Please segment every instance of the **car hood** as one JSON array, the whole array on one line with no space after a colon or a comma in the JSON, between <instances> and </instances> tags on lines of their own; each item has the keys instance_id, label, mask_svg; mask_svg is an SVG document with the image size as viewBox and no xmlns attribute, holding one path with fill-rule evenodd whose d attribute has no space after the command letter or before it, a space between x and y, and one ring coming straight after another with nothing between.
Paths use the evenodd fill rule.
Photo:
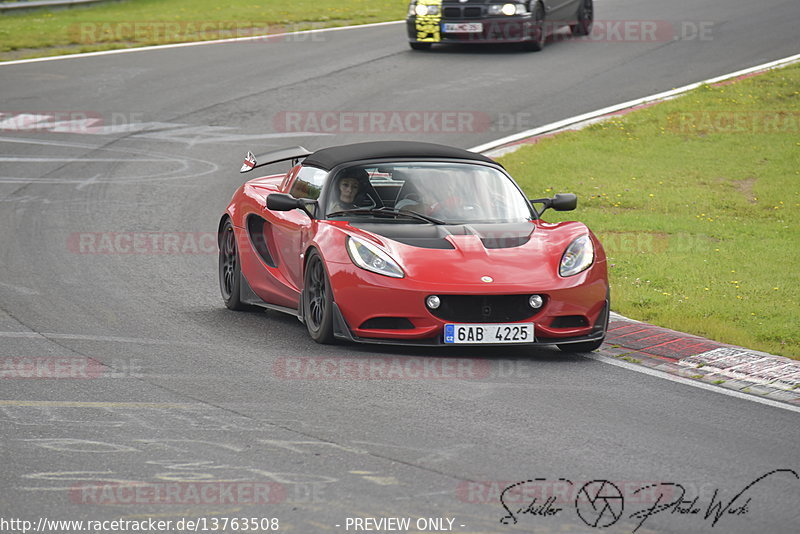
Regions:
<instances>
[{"instance_id":1,"label":"car hood","mask_svg":"<svg viewBox=\"0 0 800 534\"><path fill-rule=\"evenodd\" d=\"M459 248L457 244L460 240L451 238L458 236L474 236L479 239L484 247L491 249L513 248L523 245L528 242L535 228L533 224L528 222L524 223L440 225L369 223L351 223L351 226L416 248L442 250L455 250Z\"/></svg>"},{"instance_id":2,"label":"car hood","mask_svg":"<svg viewBox=\"0 0 800 534\"><path fill-rule=\"evenodd\" d=\"M484 285L488 283L511 286L549 284L563 280L558 274L558 267L565 249L574 238L591 233L585 225L575 222L553 224L533 221L519 223L440 225L369 223L350 223L358 233L381 245L389 254L399 262L410 280L441 285ZM596 251L596 260L605 260L601 249Z\"/></svg>"}]
</instances>

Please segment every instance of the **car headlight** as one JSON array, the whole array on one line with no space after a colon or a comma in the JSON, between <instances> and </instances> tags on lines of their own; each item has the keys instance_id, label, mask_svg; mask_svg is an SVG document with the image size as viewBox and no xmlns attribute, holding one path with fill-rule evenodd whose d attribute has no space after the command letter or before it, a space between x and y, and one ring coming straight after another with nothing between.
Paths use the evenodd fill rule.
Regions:
<instances>
[{"instance_id":1,"label":"car headlight","mask_svg":"<svg viewBox=\"0 0 800 534\"><path fill-rule=\"evenodd\" d=\"M387 254L374 245L356 237L348 237L347 242L347 249L353 263L363 269L379 274L396 278L402 278L405 276L403 271L397 263Z\"/></svg>"},{"instance_id":2,"label":"car headlight","mask_svg":"<svg viewBox=\"0 0 800 534\"><path fill-rule=\"evenodd\" d=\"M572 241L565 251L562 257L559 269L559 274L563 277L573 276L585 270L590 267L594 260L594 249L592 241L588 235L584 235Z\"/></svg>"},{"instance_id":3,"label":"car headlight","mask_svg":"<svg viewBox=\"0 0 800 534\"><path fill-rule=\"evenodd\" d=\"M409 15L414 15L422 17L427 16L434 16L439 14L439 5L431 5L417 4L416 2L412 2L409 6Z\"/></svg>"},{"instance_id":4,"label":"car headlight","mask_svg":"<svg viewBox=\"0 0 800 534\"><path fill-rule=\"evenodd\" d=\"M507 4L493 4L488 7L488 15L505 15L509 16L522 14L527 13L527 9L524 4L505 3Z\"/></svg>"}]
</instances>

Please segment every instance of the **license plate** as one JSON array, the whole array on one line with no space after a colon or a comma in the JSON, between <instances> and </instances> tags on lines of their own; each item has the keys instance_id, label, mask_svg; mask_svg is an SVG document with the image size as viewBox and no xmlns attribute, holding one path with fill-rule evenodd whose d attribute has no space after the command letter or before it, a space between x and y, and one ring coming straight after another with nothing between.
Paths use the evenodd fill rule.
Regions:
<instances>
[{"instance_id":1,"label":"license plate","mask_svg":"<svg viewBox=\"0 0 800 534\"><path fill-rule=\"evenodd\" d=\"M515 323L513 324L445 324L444 341L447 344L479 344L530 343L534 341L534 323Z\"/></svg>"},{"instance_id":2,"label":"license plate","mask_svg":"<svg viewBox=\"0 0 800 534\"><path fill-rule=\"evenodd\" d=\"M482 23L443 23L443 33L480 33L483 31L482 27Z\"/></svg>"}]
</instances>

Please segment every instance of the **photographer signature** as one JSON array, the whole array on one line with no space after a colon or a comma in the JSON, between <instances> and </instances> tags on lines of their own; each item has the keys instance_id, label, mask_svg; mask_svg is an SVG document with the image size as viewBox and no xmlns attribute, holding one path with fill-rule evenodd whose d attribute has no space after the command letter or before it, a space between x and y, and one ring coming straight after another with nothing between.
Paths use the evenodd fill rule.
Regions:
<instances>
[{"instance_id":1,"label":"photographer signature","mask_svg":"<svg viewBox=\"0 0 800 534\"><path fill-rule=\"evenodd\" d=\"M759 476L728 500L722 499L720 489L715 489L709 501L703 503L700 496L687 496L687 489L681 484L673 482L659 482L643 485L633 490L630 496L638 496L639 500L646 494L652 505L640 506L626 517L639 522L631 533L637 532L650 518L665 512L699 518L703 521L709 521L713 528L722 518L743 516L750 512L755 488L769 478L777 476L790 476L800 481L798 472L791 469L776 469ZM625 497L617 485L607 480L594 480L584 484L576 494L574 504L577 515L588 527L599 528L609 527L621 519L625 513ZM507 513L499 520L504 525L516 524L523 515L546 517L558 515L564 509L556 505L557 499L552 496L540 503L535 497L525 506L512 510L508 498L526 484L548 482L544 477L516 482L506 487L500 494L500 502ZM559 483L575 486L572 481L560 478Z\"/></svg>"}]
</instances>

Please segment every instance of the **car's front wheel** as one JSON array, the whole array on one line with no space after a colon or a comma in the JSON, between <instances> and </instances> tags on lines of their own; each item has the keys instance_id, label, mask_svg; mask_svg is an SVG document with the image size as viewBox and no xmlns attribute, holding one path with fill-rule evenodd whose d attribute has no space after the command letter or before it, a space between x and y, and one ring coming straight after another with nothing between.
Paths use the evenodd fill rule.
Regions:
<instances>
[{"instance_id":1,"label":"car's front wheel","mask_svg":"<svg viewBox=\"0 0 800 534\"><path fill-rule=\"evenodd\" d=\"M318 252L313 251L309 253L304 280L303 311L305 324L312 339L318 343L328 344L334 341L333 328L333 299L331 287L322 259Z\"/></svg>"},{"instance_id":2,"label":"car's front wheel","mask_svg":"<svg viewBox=\"0 0 800 534\"><path fill-rule=\"evenodd\" d=\"M593 0L582 0L581 6L578 12L577 20L576 24L570 25L570 28L573 35L578 36L585 36L590 34L592 29L594 19Z\"/></svg>"},{"instance_id":3,"label":"car's front wheel","mask_svg":"<svg viewBox=\"0 0 800 534\"><path fill-rule=\"evenodd\" d=\"M547 35L544 9L541 2L536 2L534 9L533 7L534 18L532 30L531 40L524 43L523 48L527 51L537 52L542 50L545 44Z\"/></svg>"},{"instance_id":4,"label":"car's front wheel","mask_svg":"<svg viewBox=\"0 0 800 534\"><path fill-rule=\"evenodd\" d=\"M254 310L258 308L244 303L241 300L241 278L240 259L234 230L230 219L226 219L218 236L219 256L219 278L221 294L227 308L238 311Z\"/></svg>"}]
</instances>

